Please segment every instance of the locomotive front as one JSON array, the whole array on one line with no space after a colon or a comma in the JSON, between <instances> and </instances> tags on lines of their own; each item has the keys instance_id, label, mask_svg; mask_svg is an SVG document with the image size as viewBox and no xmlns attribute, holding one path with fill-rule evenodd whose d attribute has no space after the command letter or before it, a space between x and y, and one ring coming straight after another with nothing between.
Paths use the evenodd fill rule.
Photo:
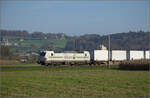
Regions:
<instances>
[{"instance_id":1,"label":"locomotive front","mask_svg":"<svg viewBox=\"0 0 150 98\"><path fill-rule=\"evenodd\" d=\"M37 63L43 65L45 65L46 59L45 54L46 56L46 51L41 51L39 55Z\"/></svg>"}]
</instances>

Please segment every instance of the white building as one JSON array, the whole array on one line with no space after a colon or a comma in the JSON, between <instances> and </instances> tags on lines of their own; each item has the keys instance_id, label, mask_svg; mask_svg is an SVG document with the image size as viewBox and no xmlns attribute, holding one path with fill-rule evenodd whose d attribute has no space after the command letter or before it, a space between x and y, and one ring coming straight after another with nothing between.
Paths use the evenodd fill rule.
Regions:
<instances>
[{"instance_id":1,"label":"white building","mask_svg":"<svg viewBox=\"0 0 150 98\"><path fill-rule=\"evenodd\" d=\"M103 46L105 45L100 45L100 50L107 50L107 47Z\"/></svg>"}]
</instances>

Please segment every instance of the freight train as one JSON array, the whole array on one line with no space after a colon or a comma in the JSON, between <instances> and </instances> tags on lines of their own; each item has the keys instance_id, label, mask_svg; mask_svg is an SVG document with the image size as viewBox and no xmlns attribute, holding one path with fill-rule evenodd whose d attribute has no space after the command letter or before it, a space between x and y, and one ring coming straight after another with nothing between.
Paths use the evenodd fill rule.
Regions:
<instances>
[{"instance_id":1,"label":"freight train","mask_svg":"<svg viewBox=\"0 0 150 98\"><path fill-rule=\"evenodd\" d=\"M90 51L76 52L72 51L60 53L56 53L53 51L41 51L39 56L38 59L37 63L43 65L48 65L46 66L51 65L88 65L95 64L93 65L101 64L108 61L114 61L119 62L117 61L133 60L146 59L150 59L150 51L146 51L132 50L128 51L124 50L112 50L110 51L106 50L94 50L93 52L95 53L88 52Z\"/></svg>"}]
</instances>

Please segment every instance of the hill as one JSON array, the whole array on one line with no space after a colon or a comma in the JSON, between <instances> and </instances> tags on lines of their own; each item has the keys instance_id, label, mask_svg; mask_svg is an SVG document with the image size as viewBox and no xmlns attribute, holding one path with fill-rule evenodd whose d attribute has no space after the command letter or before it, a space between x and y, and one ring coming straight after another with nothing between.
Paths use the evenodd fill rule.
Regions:
<instances>
[{"instance_id":1,"label":"hill","mask_svg":"<svg viewBox=\"0 0 150 98\"><path fill-rule=\"evenodd\" d=\"M150 32L145 32L139 31L141 32L135 32L119 33L113 34L101 36L97 34L89 34L83 35L79 37L68 41L66 46L66 50L90 50L99 49L100 45L102 44L106 46L107 48L108 46L108 36L110 36L110 45L111 49L115 49L115 50L119 49L124 50L148 50L150 45L149 44Z\"/></svg>"},{"instance_id":2,"label":"hill","mask_svg":"<svg viewBox=\"0 0 150 98\"><path fill-rule=\"evenodd\" d=\"M79 36L68 36L63 33L48 33L38 32L28 33L27 31L23 30L24 31L10 30L0 30L0 40L1 44L7 45L10 47L12 51L17 52L29 52L41 50L53 50L57 51L74 50L78 50L82 51L83 50L87 50L91 51L92 50L99 49L100 45L102 44L108 47L108 36L110 36L111 48L112 49L131 50L131 49L136 50L148 50L150 45L149 44L150 32L142 32L144 31L132 32L132 31L124 33L119 33L107 35L89 34L87 34Z\"/></svg>"},{"instance_id":3,"label":"hill","mask_svg":"<svg viewBox=\"0 0 150 98\"><path fill-rule=\"evenodd\" d=\"M67 37L65 34L61 33L56 33L58 34L53 33L49 33L37 32L29 33L26 31L25 30L21 31L17 30L19 31L10 30L12 31L6 30L0 30L0 39L1 45L6 45L14 52L31 52L35 51L37 52L39 50L54 50L61 51L65 48L67 40L66 41Z\"/></svg>"}]
</instances>

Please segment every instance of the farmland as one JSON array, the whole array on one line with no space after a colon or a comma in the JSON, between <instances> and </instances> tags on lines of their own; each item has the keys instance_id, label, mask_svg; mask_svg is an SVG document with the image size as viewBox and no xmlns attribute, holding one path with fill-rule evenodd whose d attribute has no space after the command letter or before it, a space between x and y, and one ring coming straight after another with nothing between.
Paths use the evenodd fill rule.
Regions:
<instances>
[{"instance_id":1,"label":"farmland","mask_svg":"<svg viewBox=\"0 0 150 98\"><path fill-rule=\"evenodd\" d=\"M146 97L149 96L149 71L130 71L126 70L110 69L98 67L52 67L48 68L42 67L41 68L37 68L15 69L1 69L0 76L1 74L1 92L0 90L1 97L10 97L8 96L15 97L63 97L115 97L135 97L142 96ZM16 66L20 66L22 65L18 65ZM15 67L15 65L12 66Z\"/></svg>"},{"instance_id":2,"label":"farmland","mask_svg":"<svg viewBox=\"0 0 150 98\"><path fill-rule=\"evenodd\" d=\"M11 50L14 51L18 50L27 51L25 52L30 51L36 51L38 49L42 49L40 48L45 46L43 45L51 45L51 47L55 48L53 49L60 48L65 48L65 47L67 40L63 39L37 39L35 40L26 40L22 41L18 40L13 40L12 43L17 43L20 45L18 46L10 46Z\"/></svg>"}]
</instances>

